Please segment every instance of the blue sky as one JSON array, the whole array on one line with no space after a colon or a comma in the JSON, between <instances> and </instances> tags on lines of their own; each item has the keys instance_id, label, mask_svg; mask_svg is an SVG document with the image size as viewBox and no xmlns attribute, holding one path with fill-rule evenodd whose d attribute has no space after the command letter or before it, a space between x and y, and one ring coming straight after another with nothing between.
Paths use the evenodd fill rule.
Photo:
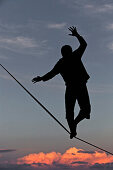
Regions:
<instances>
[{"instance_id":1,"label":"blue sky","mask_svg":"<svg viewBox=\"0 0 113 170\"><path fill-rule=\"evenodd\" d=\"M78 137L82 138L99 146L103 147L113 153L112 131L113 127L112 119L113 121L113 78L112 74L113 52L113 4L112 0L94 0L68 0L19 0L2 0L0 3L0 62L27 88L68 128L65 116L65 108L64 103L65 85L60 75L47 82L41 82L38 84L32 84L31 79L38 75L42 75L49 71L61 57L60 50L63 44L70 44L74 50L77 48L79 44L75 38L68 36L68 27L73 25L77 27L78 31L85 39L88 45L82 60L91 78L88 82L88 86L92 107L91 120L85 120L81 122L78 128ZM30 153L43 151L44 152L50 152L53 150L63 153L67 149L74 146L88 150L94 150L94 148L88 146L76 140L70 140L69 137L59 125L55 122L23 91L1 67L0 70L0 136L1 140L0 145L0 149L17 149L16 153L12 152L11 158L6 154L1 160L13 159L13 157L18 157L18 155L24 155ZM78 112L78 105L75 109L75 116Z\"/></svg>"}]
</instances>

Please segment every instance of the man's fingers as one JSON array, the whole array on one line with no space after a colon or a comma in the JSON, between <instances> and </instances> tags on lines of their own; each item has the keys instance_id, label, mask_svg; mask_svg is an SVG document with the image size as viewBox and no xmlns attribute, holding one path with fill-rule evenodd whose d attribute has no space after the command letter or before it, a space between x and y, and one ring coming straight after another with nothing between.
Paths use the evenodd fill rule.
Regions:
<instances>
[{"instance_id":1,"label":"man's fingers","mask_svg":"<svg viewBox=\"0 0 113 170\"><path fill-rule=\"evenodd\" d=\"M34 80L32 80L33 84L35 84L37 82Z\"/></svg>"},{"instance_id":2,"label":"man's fingers","mask_svg":"<svg viewBox=\"0 0 113 170\"><path fill-rule=\"evenodd\" d=\"M73 29L73 25L72 27L69 28Z\"/></svg>"},{"instance_id":3,"label":"man's fingers","mask_svg":"<svg viewBox=\"0 0 113 170\"><path fill-rule=\"evenodd\" d=\"M71 31L76 30L76 27L72 26L72 27L67 28Z\"/></svg>"},{"instance_id":4,"label":"man's fingers","mask_svg":"<svg viewBox=\"0 0 113 170\"><path fill-rule=\"evenodd\" d=\"M34 82L33 78L31 81Z\"/></svg>"},{"instance_id":5,"label":"man's fingers","mask_svg":"<svg viewBox=\"0 0 113 170\"><path fill-rule=\"evenodd\" d=\"M77 28L73 26L72 26L73 30Z\"/></svg>"},{"instance_id":6,"label":"man's fingers","mask_svg":"<svg viewBox=\"0 0 113 170\"><path fill-rule=\"evenodd\" d=\"M73 27L69 27L69 30L72 31L73 31Z\"/></svg>"},{"instance_id":7,"label":"man's fingers","mask_svg":"<svg viewBox=\"0 0 113 170\"><path fill-rule=\"evenodd\" d=\"M69 27L68 30L72 32L72 31Z\"/></svg>"},{"instance_id":8,"label":"man's fingers","mask_svg":"<svg viewBox=\"0 0 113 170\"><path fill-rule=\"evenodd\" d=\"M31 82L35 83L36 82L35 78L31 80L33 81Z\"/></svg>"},{"instance_id":9,"label":"man's fingers","mask_svg":"<svg viewBox=\"0 0 113 170\"><path fill-rule=\"evenodd\" d=\"M69 28L71 28L72 31L75 27L73 26Z\"/></svg>"},{"instance_id":10,"label":"man's fingers","mask_svg":"<svg viewBox=\"0 0 113 170\"><path fill-rule=\"evenodd\" d=\"M73 29L73 28L70 27L68 28L72 33Z\"/></svg>"}]
</instances>

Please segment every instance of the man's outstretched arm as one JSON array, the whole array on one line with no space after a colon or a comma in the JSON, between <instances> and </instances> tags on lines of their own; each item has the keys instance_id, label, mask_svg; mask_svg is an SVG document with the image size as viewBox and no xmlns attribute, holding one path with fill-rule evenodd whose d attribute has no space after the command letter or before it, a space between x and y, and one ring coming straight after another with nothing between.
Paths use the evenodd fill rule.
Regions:
<instances>
[{"instance_id":1,"label":"man's outstretched arm","mask_svg":"<svg viewBox=\"0 0 113 170\"><path fill-rule=\"evenodd\" d=\"M58 74L59 74L59 64L57 63L52 70L43 76L42 77L38 76L32 79L33 84L34 83L42 81L47 81L51 79Z\"/></svg>"}]
</instances>

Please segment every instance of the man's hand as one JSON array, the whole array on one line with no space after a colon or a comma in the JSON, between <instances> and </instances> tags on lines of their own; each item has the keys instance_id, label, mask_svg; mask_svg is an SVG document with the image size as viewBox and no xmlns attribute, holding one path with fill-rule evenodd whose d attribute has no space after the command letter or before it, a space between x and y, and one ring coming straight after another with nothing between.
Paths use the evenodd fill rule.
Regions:
<instances>
[{"instance_id":1,"label":"man's hand","mask_svg":"<svg viewBox=\"0 0 113 170\"><path fill-rule=\"evenodd\" d=\"M70 30L72 34L68 34L71 36L77 36L78 34L76 27L73 26L68 28L69 30L69 32Z\"/></svg>"},{"instance_id":2,"label":"man's hand","mask_svg":"<svg viewBox=\"0 0 113 170\"><path fill-rule=\"evenodd\" d=\"M34 83L41 81L43 79L39 76L38 76L32 79L33 84Z\"/></svg>"}]
</instances>

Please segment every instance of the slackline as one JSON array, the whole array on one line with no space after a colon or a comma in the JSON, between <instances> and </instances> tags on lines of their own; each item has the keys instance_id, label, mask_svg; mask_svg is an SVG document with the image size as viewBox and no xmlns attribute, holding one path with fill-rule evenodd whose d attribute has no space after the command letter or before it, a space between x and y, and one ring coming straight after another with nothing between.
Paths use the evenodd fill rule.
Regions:
<instances>
[{"instance_id":1,"label":"slackline","mask_svg":"<svg viewBox=\"0 0 113 170\"><path fill-rule=\"evenodd\" d=\"M33 96L19 81L5 68L1 63L0 66L15 80L29 95L43 108L56 122L69 134L70 134L69 130L55 117L54 116L44 105L40 103L40 101ZM75 138L82 142L83 142L98 149L103 151L111 155L113 155L113 153L110 152L102 148L95 145L84 140L77 137L73 137Z\"/></svg>"}]
</instances>

